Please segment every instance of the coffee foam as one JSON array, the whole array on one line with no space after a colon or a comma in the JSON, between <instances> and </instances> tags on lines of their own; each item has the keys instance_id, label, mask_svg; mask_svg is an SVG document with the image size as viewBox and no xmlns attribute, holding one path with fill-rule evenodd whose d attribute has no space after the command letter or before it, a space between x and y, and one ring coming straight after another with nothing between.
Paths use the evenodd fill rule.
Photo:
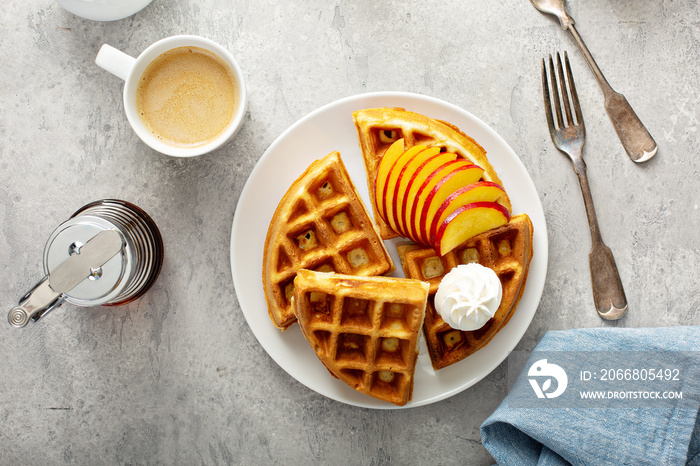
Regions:
<instances>
[{"instance_id":1,"label":"coffee foam","mask_svg":"<svg viewBox=\"0 0 700 466\"><path fill-rule=\"evenodd\" d=\"M230 69L222 59L209 51L196 47L181 47L166 52L158 57L147 67L139 81L136 98L137 110L146 128L155 136L166 144L182 147L197 147L213 141L224 132L233 119L238 105L236 81Z\"/></svg>"}]
</instances>

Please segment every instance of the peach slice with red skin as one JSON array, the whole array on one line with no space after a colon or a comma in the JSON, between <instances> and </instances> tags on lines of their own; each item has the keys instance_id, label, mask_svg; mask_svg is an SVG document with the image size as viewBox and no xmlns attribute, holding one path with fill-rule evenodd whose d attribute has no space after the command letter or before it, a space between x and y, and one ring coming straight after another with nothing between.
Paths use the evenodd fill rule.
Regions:
<instances>
[{"instance_id":1,"label":"peach slice with red skin","mask_svg":"<svg viewBox=\"0 0 700 466\"><path fill-rule=\"evenodd\" d=\"M497 202L500 197L505 194L503 187L496 183L488 181L481 181L462 187L453 192L446 198L442 202L439 206L429 222L428 235L430 244L434 244L437 231L439 226L444 222L445 218L460 206L478 202Z\"/></svg>"},{"instance_id":2,"label":"peach slice with red skin","mask_svg":"<svg viewBox=\"0 0 700 466\"><path fill-rule=\"evenodd\" d=\"M441 257L474 236L505 224L510 220L510 212L503 206L494 202L477 202L460 206L449 215L438 228L433 247Z\"/></svg>"},{"instance_id":3,"label":"peach slice with red skin","mask_svg":"<svg viewBox=\"0 0 700 466\"><path fill-rule=\"evenodd\" d=\"M485 171L480 167L454 153L443 153L439 147L414 146L406 150L403 139L393 143L379 162L374 183L374 202L379 216L397 233L418 243L431 245L441 256L473 236L506 223L510 217L509 210L496 202L506 193L500 185L482 180Z\"/></svg>"},{"instance_id":4,"label":"peach slice with red skin","mask_svg":"<svg viewBox=\"0 0 700 466\"><path fill-rule=\"evenodd\" d=\"M410 187L415 175L427 164L440 155L440 149L436 147L430 147L421 151L409 160L407 162L402 169L391 199L393 206L394 221L399 229L402 236L406 236L406 231L404 219L403 207L406 203L406 193ZM452 158L448 156L445 159Z\"/></svg>"},{"instance_id":5,"label":"peach slice with red skin","mask_svg":"<svg viewBox=\"0 0 700 466\"><path fill-rule=\"evenodd\" d=\"M405 189L400 193L397 201L400 205L398 210L403 230L403 236L410 238L409 233L409 226L412 224L409 210L415 197L423 182L424 178L434 171L437 168L457 159L459 155L452 153L434 153L426 158L416 169L414 173L407 182Z\"/></svg>"},{"instance_id":6,"label":"peach slice with red skin","mask_svg":"<svg viewBox=\"0 0 700 466\"><path fill-rule=\"evenodd\" d=\"M421 238L419 234L420 228L420 213L425 201L425 196L421 196L421 193L428 193L438 184L453 171L473 166L472 162L461 158L456 160L448 162L423 176L419 180L420 184L414 198L409 199L410 207L406 213L407 227L407 232L412 240L418 243L429 245L426 239Z\"/></svg>"},{"instance_id":7,"label":"peach slice with red skin","mask_svg":"<svg viewBox=\"0 0 700 466\"><path fill-rule=\"evenodd\" d=\"M404 139L399 139L390 146L382 157L378 165L375 180L375 206L380 216L386 221L386 213L382 201L385 197L385 186L388 179L388 174L395 160L404 153Z\"/></svg>"},{"instance_id":8,"label":"peach slice with red skin","mask_svg":"<svg viewBox=\"0 0 700 466\"><path fill-rule=\"evenodd\" d=\"M418 145L410 148L404 152L399 156L394 158L391 166L387 173L387 179L384 186L384 194L381 199L383 210L385 214L384 219L395 232L400 233L396 212L395 211L396 205L394 201L397 195L397 191L396 187L401 179L406 167L411 160L420 155L427 147L423 145Z\"/></svg>"},{"instance_id":9,"label":"peach slice with red skin","mask_svg":"<svg viewBox=\"0 0 700 466\"><path fill-rule=\"evenodd\" d=\"M421 238L423 243L430 244L430 240L428 226L431 225L433 217L445 199L446 199L454 192L462 187L471 185L476 182L482 177L484 170L480 167L471 163L470 165L460 165L452 171L444 176L429 190L425 190L418 193L420 209L416 216L417 236Z\"/></svg>"}]
</instances>

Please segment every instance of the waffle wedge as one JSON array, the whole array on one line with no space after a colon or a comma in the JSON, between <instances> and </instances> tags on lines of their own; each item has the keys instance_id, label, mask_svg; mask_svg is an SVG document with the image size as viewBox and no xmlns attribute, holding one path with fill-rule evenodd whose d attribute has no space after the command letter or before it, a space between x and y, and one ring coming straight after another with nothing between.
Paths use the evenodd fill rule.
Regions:
<instances>
[{"instance_id":1,"label":"waffle wedge","mask_svg":"<svg viewBox=\"0 0 700 466\"><path fill-rule=\"evenodd\" d=\"M399 108L372 108L353 111L353 118L358 134L360 147L363 155L374 216L383 239L389 239L399 235L378 215L374 193L375 179L379 162L392 143L403 137L406 150L416 145L424 145L430 147L438 147L444 152L455 153L484 169L482 180L496 183L502 186L503 184L486 156L486 151L475 141L452 124ZM511 207L510 199L505 194L497 201L510 211Z\"/></svg>"},{"instance_id":2,"label":"waffle wedge","mask_svg":"<svg viewBox=\"0 0 700 466\"><path fill-rule=\"evenodd\" d=\"M285 330L296 321L290 300L293 295L293 282L298 270L302 268L366 276L386 274L394 270L394 264L352 182L338 152L332 152L323 158L315 161L307 169L291 186L281 200L272 218L265 241L263 263L263 286L269 314L275 326Z\"/></svg>"},{"instance_id":3,"label":"waffle wedge","mask_svg":"<svg viewBox=\"0 0 700 466\"><path fill-rule=\"evenodd\" d=\"M398 249L406 277L427 281L430 285L430 292L423 329L432 364L435 369L444 368L467 357L486 345L505 325L512 316L524 290L533 251L532 246L533 226L527 214L521 214L512 217L509 223L476 236L444 256L438 256L433 249L411 244L398 245ZM445 322L434 308L434 297L443 276L458 264L477 262L494 270L501 281L503 292L502 301L493 318L482 328L474 331L462 331L454 329Z\"/></svg>"},{"instance_id":4,"label":"waffle wedge","mask_svg":"<svg viewBox=\"0 0 700 466\"><path fill-rule=\"evenodd\" d=\"M303 334L322 362L333 375L361 393L401 406L411 399L414 381L414 374L420 336L429 289L428 283L417 280L389 277L361 277L339 274L299 270L295 279L294 294L294 309Z\"/></svg>"}]
</instances>

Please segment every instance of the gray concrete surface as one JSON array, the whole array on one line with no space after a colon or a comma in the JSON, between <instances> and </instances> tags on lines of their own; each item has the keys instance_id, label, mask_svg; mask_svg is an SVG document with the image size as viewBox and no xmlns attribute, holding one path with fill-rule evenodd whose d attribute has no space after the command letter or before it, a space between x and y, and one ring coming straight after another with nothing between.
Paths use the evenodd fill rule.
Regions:
<instances>
[{"instance_id":1,"label":"gray concrete surface","mask_svg":"<svg viewBox=\"0 0 700 466\"><path fill-rule=\"evenodd\" d=\"M517 349L530 350L547 330L604 326L637 327L699 324L700 145L698 139L700 52L700 15L696 2L617 0L569 1L569 7L581 33L613 87L625 94L660 145L658 156L642 166L628 160L604 112L602 94L571 39L554 20L537 12L528 1L446 0L440 2L343 0L335 1L157 0L135 16L108 24L79 19L50 0L8 1L0 7L0 307L7 310L40 278L43 246L51 231L77 208L93 200L115 197L133 201L152 215L163 233L168 254L158 283L144 298L120 308L79 309L68 304L23 331L0 322L0 464L490 464L492 460L480 442L479 426L507 395L505 363L476 385L443 402L408 410L376 411L356 408L324 398L298 383L271 360L250 332L236 299L229 260L231 225L243 185L262 153L286 128L314 109L342 97L375 90L411 91L440 98L465 108L494 128L517 152L535 182L547 216L549 240L548 278L537 314ZM250 91L249 114L239 137L219 151L194 159L174 159L149 150L132 132L122 110L121 82L93 64L98 48L105 42L135 55L157 39L180 33L201 34L226 46L242 65ZM569 50L587 123L586 160L603 236L615 254L632 310L618 323L603 323L593 311L587 257L590 241L578 184L567 160L551 145L541 104L540 59L548 53Z\"/></svg>"}]
</instances>

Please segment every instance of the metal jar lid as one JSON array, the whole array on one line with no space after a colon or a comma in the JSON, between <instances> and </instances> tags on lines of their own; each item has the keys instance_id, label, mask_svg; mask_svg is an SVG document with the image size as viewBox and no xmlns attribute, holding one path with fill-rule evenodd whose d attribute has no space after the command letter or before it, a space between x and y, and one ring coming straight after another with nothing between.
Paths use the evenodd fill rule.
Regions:
<instances>
[{"instance_id":1,"label":"metal jar lid","mask_svg":"<svg viewBox=\"0 0 700 466\"><path fill-rule=\"evenodd\" d=\"M111 301L122 292L127 285L133 268L133 245L126 241L121 253L115 255L105 263L91 270L91 275L66 294L65 299L70 303L81 306L95 306L102 305ZM44 273L50 276L56 268L71 256L79 253L80 248L102 231L113 230L119 231L118 227L106 219L88 215L83 215L70 219L59 226L52 234L47 242L44 252Z\"/></svg>"},{"instance_id":2,"label":"metal jar lid","mask_svg":"<svg viewBox=\"0 0 700 466\"><path fill-rule=\"evenodd\" d=\"M82 307L123 305L139 298L153 285L160 272L164 255L163 240L156 225L147 213L133 204L116 199L106 199L85 205L53 231L46 244L44 251L44 277L20 299L18 305L8 313L8 322L15 327L25 327L30 320L36 321L48 312L58 307L65 301Z\"/></svg>"}]
</instances>

